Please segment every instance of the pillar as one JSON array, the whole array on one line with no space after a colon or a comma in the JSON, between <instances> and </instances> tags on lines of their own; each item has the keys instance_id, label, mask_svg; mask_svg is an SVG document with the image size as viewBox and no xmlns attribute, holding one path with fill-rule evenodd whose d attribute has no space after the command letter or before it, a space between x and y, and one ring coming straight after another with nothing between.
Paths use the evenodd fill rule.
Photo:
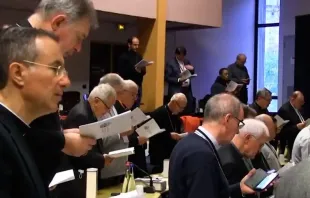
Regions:
<instances>
[{"instance_id":1,"label":"pillar","mask_svg":"<svg viewBox=\"0 0 310 198\"><path fill-rule=\"evenodd\" d=\"M147 67L147 72L144 77L142 93L142 102L141 109L146 112L152 111L163 104L164 88L164 80L165 58L165 50L166 26L167 0L157 0L157 15L156 19L139 18L138 21L138 35L137 35L140 40L140 46L139 50L145 60L154 61L153 65Z\"/></svg>"}]
</instances>

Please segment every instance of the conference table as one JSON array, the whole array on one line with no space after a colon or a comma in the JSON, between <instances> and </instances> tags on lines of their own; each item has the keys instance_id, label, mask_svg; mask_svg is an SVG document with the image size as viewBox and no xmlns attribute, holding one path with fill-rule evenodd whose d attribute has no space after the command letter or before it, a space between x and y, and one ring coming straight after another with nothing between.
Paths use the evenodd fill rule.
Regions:
<instances>
[{"instance_id":1,"label":"conference table","mask_svg":"<svg viewBox=\"0 0 310 198\"><path fill-rule=\"evenodd\" d=\"M111 197L111 193L120 193L122 189L122 184L119 184L121 185L109 187L98 191L97 198L107 198ZM168 179L166 178L163 179L167 181L167 187L165 191L163 192L147 193L143 193L145 194L145 198L161 198L161 197L163 193L167 193L169 188L168 185ZM136 181L136 185L142 184L143 183L137 182ZM153 175L153 176L157 177L155 176L162 177L159 175Z\"/></svg>"}]
</instances>

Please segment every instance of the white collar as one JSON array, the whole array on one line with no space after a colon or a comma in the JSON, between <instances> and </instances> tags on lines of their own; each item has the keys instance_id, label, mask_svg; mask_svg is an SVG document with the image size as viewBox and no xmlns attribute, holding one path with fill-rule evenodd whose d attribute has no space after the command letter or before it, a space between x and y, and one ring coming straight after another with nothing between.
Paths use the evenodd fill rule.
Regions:
<instances>
[{"instance_id":1,"label":"white collar","mask_svg":"<svg viewBox=\"0 0 310 198\"><path fill-rule=\"evenodd\" d=\"M19 119L26 125L30 128L29 124L28 124L19 116L4 104L0 102L0 106L1 105L9 111Z\"/></svg>"},{"instance_id":2,"label":"white collar","mask_svg":"<svg viewBox=\"0 0 310 198\"><path fill-rule=\"evenodd\" d=\"M219 143L217 141L211 133L206 130L206 129L201 126L199 126L198 129L204 133L211 141L216 149L219 149L220 147ZM195 133L204 139L206 139L203 135L196 131Z\"/></svg>"}]
</instances>

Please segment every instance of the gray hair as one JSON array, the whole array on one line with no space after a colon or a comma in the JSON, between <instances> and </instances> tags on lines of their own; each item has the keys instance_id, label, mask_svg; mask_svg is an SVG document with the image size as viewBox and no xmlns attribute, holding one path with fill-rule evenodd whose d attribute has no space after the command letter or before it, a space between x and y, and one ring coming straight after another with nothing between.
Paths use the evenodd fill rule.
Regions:
<instances>
[{"instance_id":1,"label":"gray hair","mask_svg":"<svg viewBox=\"0 0 310 198\"><path fill-rule=\"evenodd\" d=\"M93 88L93 89L89 95L89 98L92 99L96 98L96 97L101 99L102 100L106 103L108 103L108 100L112 97L116 98L116 93L114 89L108 84L100 84Z\"/></svg>"},{"instance_id":2,"label":"gray hair","mask_svg":"<svg viewBox=\"0 0 310 198\"><path fill-rule=\"evenodd\" d=\"M137 91L139 87L138 86L134 81L130 80L124 80L123 83L124 81L124 86L129 89L137 89Z\"/></svg>"},{"instance_id":3,"label":"gray hair","mask_svg":"<svg viewBox=\"0 0 310 198\"><path fill-rule=\"evenodd\" d=\"M269 131L267 127L264 122L260 121L261 120L254 119L250 118L252 119L246 119L242 122L244 122L244 126L240 129L239 130L239 135L244 135L248 134L252 135L256 138L259 138L265 136L265 137L269 137Z\"/></svg>"},{"instance_id":4,"label":"gray hair","mask_svg":"<svg viewBox=\"0 0 310 198\"><path fill-rule=\"evenodd\" d=\"M96 11L94 7L93 2L90 0L41 0L39 4L36 9L36 12L42 13L44 18L47 18L56 13L61 13L66 14L69 19L69 21L74 22L79 20L84 17L86 17L89 19L91 27L96 28L98 27L98 23Z\"/></svg>"},{"instance_id":5,"label":"gray hair","mask_svg":"<svg viewBox=\"0 0 310 198\"><path fill-rule=\"evenodd\" d=\"M108 84L114 88L117 92L121 90L117 90L115 89L123 88L124 86L124 81L122 77L115 73L109 73L105 75L101 78L100 79L99 84Z\"/></svg>"},{"instance_id":6,"label":"gray hair","mask_svg":"<svg viewBox=\"0 0 310 198\"><path fill-rule=\"evenodd\" d=\"M234 116L238 118L241 107L242 107L240 101L235 97L229 94L218 94L214 96L209 99L205 106L204 115L204 120L207 121L218 121L224 116L228 114L232 114Z\"/></svg>"},{"instance_id":7,"label":"gray hair","mask_svg":"<svg viewBox=\"0 0 310 198\"><path fill-rule=\"evenodd\" d=\"M259 99L257 98L260 97L266 98L268 96L272 96L272 92L266 88L265 88L258 90L256 94L255 99Z\"/></svg>"},{"instance_id":8,"label":"gray hair","mask_svg":"<svg viewBox=\"0 0 310 198\"><path fill-rule=\"evenodd\" d=\"M39 29L23 27L10 27L1 31L0 32L0 90L4 88L7 84L8 78L8 73L9 65L14 62L18 62L22 63L25 60L35 62L38 55L37 48L35 40L41 37L46 37L58 42L58 38L53 34L43 30Z\"/></svg>"}]
</instances>

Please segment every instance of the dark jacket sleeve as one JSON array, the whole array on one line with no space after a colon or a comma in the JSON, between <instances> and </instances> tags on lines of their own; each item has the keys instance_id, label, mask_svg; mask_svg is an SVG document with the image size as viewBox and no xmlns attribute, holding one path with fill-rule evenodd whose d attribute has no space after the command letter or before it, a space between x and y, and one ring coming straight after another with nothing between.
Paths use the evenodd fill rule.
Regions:
<instances>
[{"instance_id":1,"label":"dark jacket sleeve","mask_svg":"<svg viewBox=\"0 0 310 198\"><path fill-rule=\"evenodd\" d=\"M128 137L129 141L129 145L133 147L138 146L139 146L138 135L135 131L134 133L129 136Z\"/></svg>"},{"instance_id":2,"label":"dark jacket sleeve","mask_svg":"<svg viewBox=\"0 0 310 198\"><path fill-rule=\"evenodd\" d=\"M172 67L171 63L167 62L165 68L165 81L166 81L170 84L180 84L180 82L178 82L178 78L179 78L178 76L174 75L173 70L173 65Z\"/></svg>"},{"instance_id":3,"label":"dark jacket sleeve","mask_svg":"<svg viewBox=\"0 0 310 198\"><path fill-rule=\"evenodd\" d=\"M236 180L236 178L234 174L238 174L238 171L233 167L236 167L236 164L232 163L226 163L222 165L223 170L229 183L229 189L231 197L242 197L242 194L240 186L240 181Z\"/></svg>"},{"instance_id":4,"label":"dark jacket sleeve","mask_svg":"<svg viewBox=\"0 0 310 198\"><path fill-rule=\"evenodd\" d=\"M141 69L141 73L137 72L135 69L134 65L130 65L130 62L128 58L124 53L123 55L121 55L118 61L118 67L117 65L118 71L118 73L122 78L127 79L131 79L132 76L142 75L143 77L146 73L146 69L145 67ZM140 55L136 55L138 56L138 61L142 60L142 57Z\"/></svg>"},{"instance_id":5,"label":"dark jacket sleeve","mask_svg":"<svg viewBox=\"0 0 310 198\"><path fill-rule=\"evenodd\" d=\"M211 95L214 95L226 92L226 90L225 86L222 85L218 83L214 83L211 88Z\"/></svg>"},{"instance_id":6,"label":"dark jacket sleeve","mask_svg":"<svg viewBox=\"0 0 310 198\"><path fill-rule=\"evenodd\" d=\"M192 70L188 70L192 73L190 74L195 74L195 67L192 65L194 68ZM186 65L191 65L191 62L188 60L186 60Z\"/></svg>"},{"instance_id":7,"label":"dark jacket sleeve","mask_svg":"<svg viewBox=\"0 0 310 198\"><path fill-rule=\"evenodd\" d=\"M236 75L235 76L234 67L232 66L228 66L229 79L237 83L242 83L240 79L238 79Z\"/></svg>"},{"instance_id":8,"label":"dark jacket sleeve","mask_svg":"<svg viewBox=\"0 0 310 198\"><path fill-rule=\"evenodd\" d=\"M69 156L69 159L75 169L79 169L96 168L104 168L104 156L96 151L96 145L84 156L79 157L75 157ZM68 117L68 120L65 122L65 126L69 128L76 128L80 126L88 123L87 120L88 118L85 116L81 114L76 114L76 115Z\"/></svg>"},{"instance_id":9,"label":"dark jacket sleeve","mask_svg":"<svg viewBox=\"0 0 310 198\"><path fill-rule=\"evenodd\" d=\"M0 140L0 183L0 197L3 198L13 198L13 196L11 194L12 191L18 189L13 189L13 187L12 185L14 180L13 177L13 173L12 166L8 160L9 158L5 155L7 155L7 145L4 145L4 142Z\"/></svg>"}]
</instances>

